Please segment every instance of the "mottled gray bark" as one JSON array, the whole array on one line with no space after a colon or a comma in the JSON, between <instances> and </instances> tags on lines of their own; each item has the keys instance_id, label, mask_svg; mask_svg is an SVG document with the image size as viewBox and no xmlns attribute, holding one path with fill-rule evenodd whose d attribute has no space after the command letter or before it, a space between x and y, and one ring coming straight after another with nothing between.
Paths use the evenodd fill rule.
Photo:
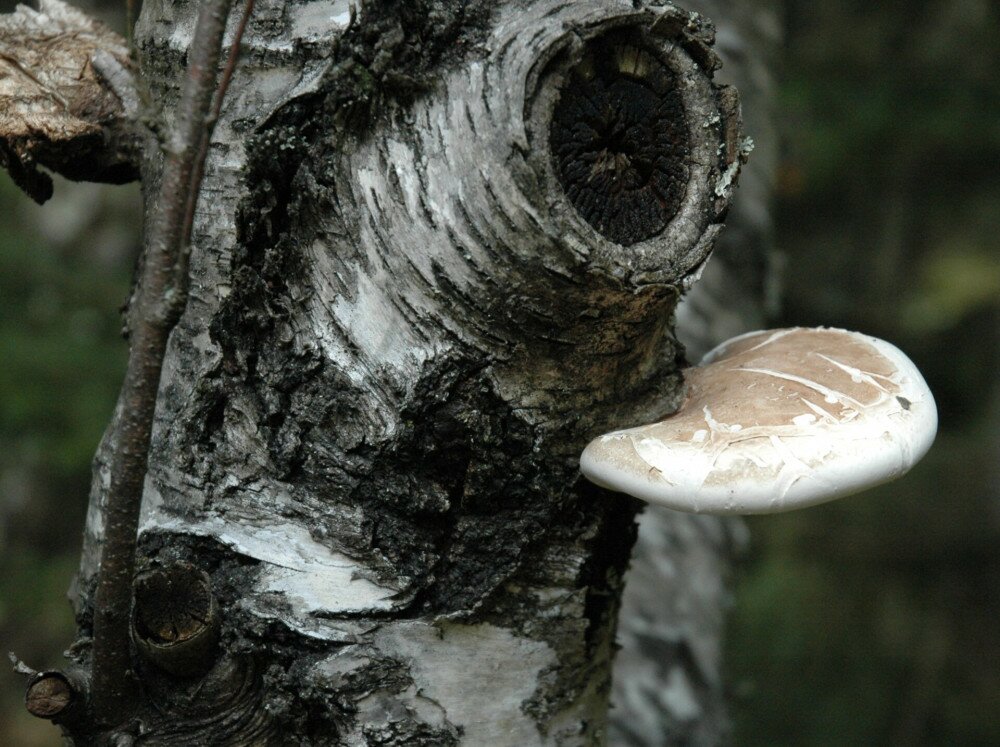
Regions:
<instances>
[{"instance_id":1,"label":"mottled gray bark","mask_svg":"<svg viewBox=\"0 0 1000 747\"><path fill-rule=\"evenodd\" d=\"M634 531L635 502L584 484L577 474L578 451L597 432L669 413L682 397L681 352L669 323L678 298L706 261L726 210L742 150L734 94L708 80L714 64L706 27L658 2L576 1L361 3L356 15L343 0L297 3L258 2L243 58L211 148L194 225L189 307L171 337L160 387L139 540L141 578L135 629L146 710L118 730L142 744L577 745L605 743L614 624ZM196 5L146 1L136 36L146 82L170 119ZM89 631L103 527L110 435L98 453L77 601L81 629ZM628 127L648 125L645 102L632 113L629 96L667 110L679 135L672 152L632 152ZM616 100L606 143L591 153L587 101ZM655 198L594 191L609 178L631 178L664 179ZM589 131L551 123L571 87L588 92L578 105ZM176 641L197 643L201 661L162 652ZM158 182L162 159L148 152L143 173L148 190ZM582 171L564 159L583 148Z\"/></svg>"},{"instance_id":2,"label":"mottled gray bark","mask_svg":"<svg viewBox=\"0 0 1000 747\"><path fill-rule=\"evenodd\" d=\"M638 537L626 583L618 629L619 652L615 658L610 744L643 747L726 744L731 740L722 654L730 562L746 538L742 520L688 515L649 505L640 516ZM774 119L775 59L780 38L779 4L771 0L731 3L720 0L690 0L689 7L713 19L719 32L716 47L725 64L718 77L740 89L746 132L756 146L741 176L740 187L711 260L677 310L677 333L692 363L724 339L764 325L767 304L775 302L775 265L772 255L771 199L778 144Z\"/></svg>"}]
</instances>

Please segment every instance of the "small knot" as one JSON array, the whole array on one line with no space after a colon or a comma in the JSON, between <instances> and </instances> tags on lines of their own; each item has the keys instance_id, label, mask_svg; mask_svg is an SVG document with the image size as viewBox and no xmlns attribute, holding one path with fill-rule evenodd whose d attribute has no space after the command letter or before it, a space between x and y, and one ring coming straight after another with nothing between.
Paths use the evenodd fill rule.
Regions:
<instances>
[{"instance_id":1,"label":"small knot","mask_svg":"<svg viewBox=\"0 0 1000 747\"><path fill-rule=\"evenodd\" d=\"M149 661L175 676L197 676L208 670L214 664L219 622L218 608L211 590L211 582L207 573L187 563L178 563L139 574L134 583L135 602L133 610L132 635L140 654Z\"/></svg>"}]
</instances>

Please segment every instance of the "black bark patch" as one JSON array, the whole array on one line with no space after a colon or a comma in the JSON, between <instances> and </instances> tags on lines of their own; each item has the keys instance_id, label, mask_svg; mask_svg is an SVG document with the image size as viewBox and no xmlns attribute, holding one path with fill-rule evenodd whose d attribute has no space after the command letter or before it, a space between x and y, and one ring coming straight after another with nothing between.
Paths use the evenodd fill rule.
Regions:
<instances>
[{"instance_id":1,"label":"black bark patch","mask_svg":"<svg viewBox=\"0 0 1000 747\"><path fill-rule=\"evenodd\" d=\"M383 478L362 482L352 497L364 513L373 548L395 567L397 575L417 579L420 589L411 607L414 614L439 613L445 614L468 613L484 601L519 568L527 548L539 543L553 530L565 508L575 476L575 464L536 449L540 435L494 391L485 375L474 374L450 383L455 371L472 367L469 361L453 361L429 371L402 417L409 425L388 450L374 457L372 471Z\"/></svg>"},{"instance_id":2,"label":"black bark patch","mask_svg":"<svg viewBox=\"0 0 1000 747\"><path fill-rule=\"evenodd\" d=\"M616 35L593 42L564 85L554 111L550 128L550 146L557 176L569 200L588 223L605 237L627 247L662 233L680 207L688 179L688 137L682 100L675 76L653 49L635 35Z\"/></svg>"}]
</instances>

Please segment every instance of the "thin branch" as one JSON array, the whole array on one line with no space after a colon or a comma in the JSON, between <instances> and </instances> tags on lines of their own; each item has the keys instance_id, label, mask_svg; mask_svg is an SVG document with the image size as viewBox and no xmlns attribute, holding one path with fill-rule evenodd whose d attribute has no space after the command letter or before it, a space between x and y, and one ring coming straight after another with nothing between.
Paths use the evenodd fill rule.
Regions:
<instances>
[{"instance_id":1,"label":"thin branch","mask_svg":"<svg viewBox=\"0 0 1000 747\"><path fill-rule=\"evenodd\" d=\"M211 115L211 125L209 129L213 129L221 113L223 101L233 76L239 55L243 37L254 8L254 0L247 0L245 7L234 34L228 54L227 63L220 80Z\"/></svg>"},{"instance_id":2,"label":"thin branch","mask_svg":"<svg viewBox=\"0 0 1000 747\"><path fill-rule=\"evenodd\" d=\"M226 65L221 76L210 115L207 120L202 139L199 145L199 157L192 178L192 185L199 185L203 177L204 164L211 138L220 115L223 102L234 73L246 27L254 7L254 0L247 0L233 37L229 50ZM184 223L181 254L177 268L177 274L181 277L187 276L191 237L197 200L197 189L192 189L188 196Z\"/></svg>"},{"instance_id":3,"label":"thin branch","mask_svg":"<svg viewBox=\"0 0 1000 747\"><path fill-rule=\"evenodd\" d=\"M191 176L201 172L205 153L201 146L215 91L223 36L233 0L203 0L189 51L189 64L176 114L176 125L167 142L167 151L158 192L146 229L144 260L133 303L130 354L121 399L121 409L111 467L111 477L104 514L104 538L95 603L93 663L93 702L96 721L107 724L122 723L135 708L136 681L130 665L129 624L139 513L163 358L170 332L179 318L186 301L186 276L178 281L174 272L181 255L189 193L199 188Z\"/></svg>"}]
</instances>

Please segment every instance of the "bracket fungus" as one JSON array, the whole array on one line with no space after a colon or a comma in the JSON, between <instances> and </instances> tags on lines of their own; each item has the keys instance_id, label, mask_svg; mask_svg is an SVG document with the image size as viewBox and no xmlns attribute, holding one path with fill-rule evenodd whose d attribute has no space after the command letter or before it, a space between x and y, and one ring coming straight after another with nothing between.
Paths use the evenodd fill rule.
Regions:
<instances>
[{"instance_id":1,"label":"bracket fungus","mask_svg":"<svg viewBox=\"0 0 1000 747\"><path fill-rule=\"evenodd\" d=\"M678 412L663 421L606 434L589 443L581 457L582 474L600 486L681 511L715 514L758 514L782 512L846 496L901 476L926 453L934 439L938 419L933 396L913 363L892 344L858 333L828 328L793 328L748 333L731 339L708 353L699 365L686 371L687 397Z\"/></svg>"}]
</instances>

